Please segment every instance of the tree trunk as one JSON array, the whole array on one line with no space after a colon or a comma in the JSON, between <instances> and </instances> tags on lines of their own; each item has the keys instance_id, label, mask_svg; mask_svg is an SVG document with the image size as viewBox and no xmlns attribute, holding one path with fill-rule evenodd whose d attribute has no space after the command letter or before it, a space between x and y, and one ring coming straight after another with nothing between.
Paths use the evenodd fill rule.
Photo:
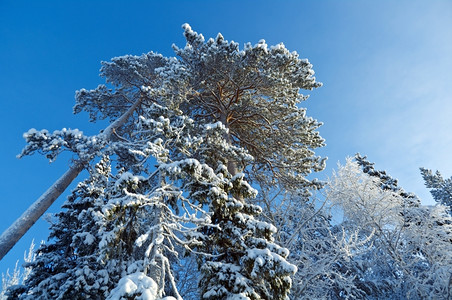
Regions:
<instances>
[{"instance_id":1,"label":"tree trunk","mask_svg":"<svg viewBox=\"0 0 452 300\"><path fill-rule=\"evenodd\" d=\"M227 163L227 168L229 172L232 176L235 176L238 172L237 162L233 160L228 160ZM229 129L229 125L227 120L227 116L226 113L222 113L220 117L220 119L224 126ZM228 145L232 145L232 138L229 132L223 136L225 139L228 144Z\"/></svg>"},{"instance_id":2,"label":"tree trunk","mask_svg":"<svg viewBox=\"0 0 452 300\"><path fill-rule=\"evenodd\" d=\"M66 189L84 168L88 161L77 160L58 180L13 223L8 229L4 231L0 237L0 261L9 251L54 202ZM104 139L109 140L116 129L124 124L140 104L142 100L137 100L123 115L107 127L100 135Z\"/></svg>"}]
</instances>

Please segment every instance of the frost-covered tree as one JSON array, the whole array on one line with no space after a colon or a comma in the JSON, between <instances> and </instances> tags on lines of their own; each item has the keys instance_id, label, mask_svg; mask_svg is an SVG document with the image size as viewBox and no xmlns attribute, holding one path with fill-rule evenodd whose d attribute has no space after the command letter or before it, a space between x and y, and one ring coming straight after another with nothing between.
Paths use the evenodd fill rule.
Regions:
<instances>
[{"instance_id":1,"label":"frost-covered tree","mask_svg":"<svg viewBox=\"0 0 452 300\"><path fill-rule=\"evenodd\" d=\"M24 286L15 290L15 296L26 299L42 298L63 299L123 299L136 298L159 299L166 296L181 298L177 279L183 260L181 256L188 255L187 261L196 257L200 269L199 294L203 299L287 299L296 267L286 261L289 251L275 243L276 227L258 218L263 210L252 202L258 192L252 186L267 182L271 185L293 189L317 188L321 184L306 179L307 174L324 168L324 160L315 156L313 150L324 143L316 130L321 124L305 115L305 110L297 105L308 97L299 94L299 89L310 89L320 86L314 79L311 65L281 44L270 48L262 40L254 46L247 44L242 51L235 42L226 42L221 35L207 41L185 24L183 32L188 42L184 48L174 47L177 57L167 58L151 52L140 56L122 56L103 64L101 72L108 83L93 90L79 90L76 95L75 112L88 111L92 121L106 119L119 124L96 136L88 137L78 130L63 130L54 132L30 130L25 136L28 143L21 155L41 152L53 161L63 149L73 152L90 176L77 186L53 222L50 243L40 248L37 261L32 264L33 271Z\"/></svg>"},{"instance_id":2,"label":"frost-covered tree","mask_svg":"<svg viewBox=\"0 0 452 300\"><path fill-rule=\"evenodd\" d=\"M375 170L374 163L368 161L366 156L361 156L358 152L354 158L357 163L361 168L363 172L371 176L379 179L380 184L380 188L384 190L389 190L394 192L400 195L404 200L404 204L408 207L415 207L420 205L420 200L415 194L404 191L405 190L398 185L398 180L394 178L389 175L383 170Z\"/></svg>"},{"instance_id":3,"label":"frost-covered tree","mask_svg":"<svg viewBox=\"0 0 452 300\"><path fill-rule=\"evenodd\" d=\"M290 251L288 261L297 266L298 270L293 279L293 284L290 296L291 299L335 299L362 298L365 293L359 286L359 282L357 282L353 263L350 259L350 252L362 246L365 241L360 241L357 237L344 234L340 227L332 225L330 213L325 201L317 198L313 195L307 195L305 190L288 192L284 190L264 189L259 193L259 201L264 209L263 218L278 228L276 240Z\"/></svg>"},{"instance_id":4,"label":"frost-covered tree","mask_svg":"<svg viewBox=\"0 0 452 300\"><path fill-rule=\"evenodd\" d=\"M21 268L19 265L19 260L18 260L11 274L9 273L9 269L7 269L6 274L2 273L1 280L0 300L7 300L7 294L6 296L7 291L15 286L22 284L26 281L31 271L31 267L26 266ZM33 262L36 258L34 241L32 241L28 251L24 253L24 262L25 264Z\"/></svg>"},{"instance_id":5,"label":"frost-covered tree","mask_svg":"<svg viewBox=\"0 0 452 300\"><path fill-rule=\"evenodd\" d=\"M423 206L407 206L413 197L406 198L402 189L384 188L387 181L381 180L379 176L374 176L360 170L358 163L353 162L349 159L345 166L339 168L338 173L334 175L328 185L327 193L328 199L342 208L344 213L344 221L341 226L346 230L357 233L361 239L367 239L369 243L363 244L363 249L356 249L350 254L356 267L355 274L363 286L368 298L373 299L389 298L394 299L448 299L451 295L451 281L452 261L450 255L452 248L452 226L451 219L444 206L429 207Z\"/></svg>"},{"instance_id":6,"label":"frost-covered tree","mask_svg":"<svg viewBox=\"0 0 452 300\"><path fill-rule=\"evenodd\" d=\"M435 201L440 204L447 206L449 208L449 212L452 216L452 178L444 179L440 172L436 171L434 175L430 169L420 168L421 173L424 180L427 188L431 189L430 191Z\"/></svg>"}]
</instances>

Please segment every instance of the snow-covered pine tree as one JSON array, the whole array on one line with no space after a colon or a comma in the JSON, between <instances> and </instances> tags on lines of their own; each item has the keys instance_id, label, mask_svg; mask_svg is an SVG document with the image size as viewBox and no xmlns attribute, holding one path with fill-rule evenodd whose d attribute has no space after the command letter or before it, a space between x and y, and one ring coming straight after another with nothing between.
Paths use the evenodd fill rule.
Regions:
<instances>
[{"instance_id":1,"label":"snow-covered pine tree","mask_svg":"<svg viewBox=\"0 0 452 300\"><path fill-rule=\"evenodd\" d=\"M208 123L221 122L225 128L223 135L227 147L216 147L210 156L223 162L232 178L240 174L249 183L263 186L268 183L273 186L302 189L321 186L318 182L306 180L306 176L311 172L323 169L324 160L314 155L313 149L323 145L323 141L316 130L321 124L306 115L305 109L298 107L299 103L307 98L299 93L300 89L312 89L321 85L314 80L312 67L307 60L300 59L296 53L289 51L281 44L269 48L263 39L257 45L246 44L244 50L239 49L238 43L226 41L220 33L215 39L204 40L203 36L195 32L186 24L184 26L187 45L182 49L175 47L176 52L185 68L190 71L189 75L180 79L186 85L178 83L177 87L188 86L187 97L179 104L179 108L187 113L197 122ZM228 212L222 206L214 207L214 222L237 226L238 230L229 230L236 235L228 237L223 233L212 230L215 241L221 241L216 247L225 253L235 251L239 254L250 245L241 245L235 250L229 245L234 245L239 235L252 236L250 229L255 225L245 228L236 219L242 219L240 210ZM234 192L231 197L240 205L231 203L227 206L239 208L253 201L240 193ZM222 286L212 287L208 285L211 281L211 275L200 283L215 292L206 291L205 296L213 298L225 295L218 292ZM231 155L230 146L246 149L253 159ZM274 294L270 293L253 297L261 297L275 299L283 297L284 293ZM207 264L209 274L215 274L220 268ZM244 208L253 216L259 211L252 207ZM233 282L235 278L230 276L228 269L227 276L217 275ZM264 288L270 291L275 288L270 278L266 278L271 287ZM261 240L259 248L269 247ZM252 278L259 272L251 272ZM221 240L215 235L220 233ZM264 256L260 261L267 261ZM240 259L235 258L235 265ZM265 234L267 239L272 235ZM257 255L255 250L251 256ZM247 223L252 223L250 218Z\"/></svg>"},{"instance_id":2,"label":"snow-covered pine tree","mask_svg":"<svg viewBox=\"0 0 452 300\"><path fill-rule=\"evenodd\" d=\"M75 129L53 132L31 130L26 136L29 144L24 151L24 155L38 151L53 159L65 148L77 154L91 173L84 185L102 189L93 196L82 185L66 203L67 210L57 216L52 233L53 241L41 251L40 264L21 291L23 299L41 295L64 299L68 296L108 299L143 297L158 299L168 295L180 298L169 261L178 261L177 249L184 249L188 255L196 249L203 276L199 282L203 299L286 299L296 268L285 260L289 252L274 243L275 227L255 218L262 210L249 202L257 193L249 183L267 180L285 186L317 186L305 178L308 173L323 169L324 160L314 155L313 149L324 144L316 130L320 124L305 115L305 110L296 106L307 97L299 94L299 89L310 89L320 86L313 77L312 65L290 52L281 44L270 48L262 41L253 47L248 43L242 51L235 42L226 42L221 35L204 43L203 37L184 24L187 45L184 49L174 48L179 58L168 58L152 53L136 56L122 56L102 65L102 74L108 83L93 90L77 91L75 112L87 111L93 121L100 119L116 120L132 107L133 117L105 134L88 138ZM99 183L95 165L86 163L93 159L102 165L109 160L111 167ZM40 285L39 268L46 268L50 280ZM63 222L69 222L70 226L62 230ZM209 208L209 214L203 213L203 208ZM62 260L74 262L73 266Z\"/></svg>"},{"instance_id":3,"label":"snow-covered pine tree","mask_svg":"<svg viewBox=\"0 0 452 300\"><path fill-rule=\"evenodd\" d=\"M186 92L188 99L180 104L180 109L191 113L193 119L206 123L221 121L227 129L225 137L228 144L244 148L255 158L251 161L220 154L225 151L217 148L214 152L224 159L231 175L242 172L246 180L261 191L269 190L273 193L277 190L283 190L293 194L303 194L301 198L291 197L292 205L298 209L298 215L308 216L316 211L302 211L309 206L304 204L310 189L317 189L322 186L320 182L305 178L309 173L323 169L324 160L314 155L314 149L323 146L323 141L316 130L321 124L315 120L306 116L306 110L298 105L308 97L300 94L300 89L311 89L321 86L314 80L312 67L307 60L299 58L297 54L289 51L281 44L270 47L262 39L257 45L246 44L244 50L239 49L238 43L225 41L221 33L214 39L204 40L203 36L193 31L189 26L185 24L186 47L182 49L176 48L176 52L190 71L190 76L183 79L193 90ZM264 214L258 218L263 221L268 222L282 229L286 220L281 220L276 223L269 217L275 206L264 207ZM261 196L258 200L246 199L247 203L265 204ZM275 202L282 201L279 197ZM185 85L177 83L178 87ZM293 224L297 229L299 224Z\"/></svg>"},{"instance_id":4,"label":"snow-covered pine tree","mask_svg":"<svg viewBox=\"0 0 452 300\"><path fill-rule=\"evenodd\" d=\"M452 178L444 179L441 173L437 170L434 175L430 169L420 168L421 173L424 180L427 188L431 189L430 191L435 201L440 204L447 206L449 208L449 212L452 216Z\"/></svg>"},{"instance_id":5,"label":"snow-covered pine tree","mask_svg":"<svg viewBox=\"0 0 452 300\"><path fill-rule=\"evenodd\" d=\"M211 123L221 121L229 132L225 137L231 145L242 147L255 159L247 162L228 160L231 175L238 171L244 171L253 183L262 177L288 186L315 185L316 181L311 182L305 178L307 174L324 169L325 159L315 156L313 150L324 145L324 141L316 130L322 124L306 115L306 109L298 106L309 97L300 93L300 89L312 90L322 85L315 81L314 72L307 59L300 59L298 53L287 50L283 44L269 47L263 39L253 46L248 42L243 49L239 49L238 43L226 41L220 33L215 39L204 40L203 36L193 31L188 24L183 25L187 44L184 48L175 48L176 53L181 59L181 63L187 72L181 80L186 84L177 83L177 87L185 86L189 87L183 100L179 105L180 109L189 114L196 122Z\"/></svg>"}]
</instances>

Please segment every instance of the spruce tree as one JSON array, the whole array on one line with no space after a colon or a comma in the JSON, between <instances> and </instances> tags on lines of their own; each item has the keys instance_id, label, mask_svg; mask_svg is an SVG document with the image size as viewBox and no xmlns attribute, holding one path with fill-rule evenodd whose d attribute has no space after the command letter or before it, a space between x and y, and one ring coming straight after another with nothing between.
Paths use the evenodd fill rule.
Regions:
<instances>
[{"instance_id":1,"label":"spruce tree","mask_svg":"<svg viewBox=\"0 0 452 300\"><path fill-rule=\"evenodd\" d=\"M398 185L398 180L394 178L389 175L383 170L375 170L374 163L370 162L367 158L367 156L361 156L358 152L354 158L363 171L365 173L371 176L379 179L380 184L380 188L384 190L389 190L399 194L404 200L405 204L409 207L416 207L420 205L420 199L414 194L406 191Z\"/></svg>"},{"instance_id":2,"label":"spruce tree","mask_svg":"<svg viewBox=\"0 0 452 300\"><path fill-rule=\"evenodd\" d=\"M99 240L97 233L99 227L96 222L97 217L100 213L104 202L105 190L107 186L110 169L108 158L103 158L90 171L90 176L84 181L79 183L63 205L64 210L53 217L54 221L51 225L51 233L49 237L52 241L48 244L44 244L38 249L36 260L29 264L33 271L24 286L16 288L12 296L14 300L20 291L23 299L99 299L101 295L111 287L110 279L102 270L97 262L98 254L96 250Z\"/></svg>"},{"instance_id":3,"label":"spruce tree","mask_svg":"<svg viewBox=\"0 0 452 300\"><path fill-rule=\"evenodd\" d=\"M449 212L452 216L452 178L444 179L441 173L437 170L434 174L430 169L420 168L421 173L424 180L427 188L431 189L430 191L435 201L440 204L447 206L449 208Z\"/></svg>"}]
</instances>

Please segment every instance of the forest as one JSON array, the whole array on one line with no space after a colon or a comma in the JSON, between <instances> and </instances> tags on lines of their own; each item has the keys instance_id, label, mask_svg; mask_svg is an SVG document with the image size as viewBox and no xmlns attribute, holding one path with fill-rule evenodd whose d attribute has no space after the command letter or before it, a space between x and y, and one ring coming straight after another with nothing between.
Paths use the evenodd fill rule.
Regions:
<instances>
[{"instance_id":1,"label":"forest","mask_svg":"<svg viewBox=\"0 0 452 300\"><path fill-rule=\"evenodd\" d=\"M51 222L49 240L31 251L22 269L3 276L1 299L231 299L452 299L452 178L446 178L438 171L420 168L420 174L437 204L424 206L416 195L404 190L393 177L361 153L348 158L327 180L319 180L315 175L325 168L326 158L316 154L316 150L326 145L321 133L322 122L308 116L305 106L309 91L323 87L315 78L312 63L280 44L269 46L264 40L242 46L219 35L207 40L185 23L182 30L187 44L182 47L174 46L174 58L151 52L139 56L129 55L116 57L102 64L101 75L106 81L93 89L77 90L74 112L88 114L92 122L108 119L110 126L96 135L88 136L75 129L64 129L52 131L30 129L24 136L26 143L20 157L39 153L52 162L63 152L73 153L70 170L87 171L88 176L79 182Z\"/></svg>"}]
</instances>

